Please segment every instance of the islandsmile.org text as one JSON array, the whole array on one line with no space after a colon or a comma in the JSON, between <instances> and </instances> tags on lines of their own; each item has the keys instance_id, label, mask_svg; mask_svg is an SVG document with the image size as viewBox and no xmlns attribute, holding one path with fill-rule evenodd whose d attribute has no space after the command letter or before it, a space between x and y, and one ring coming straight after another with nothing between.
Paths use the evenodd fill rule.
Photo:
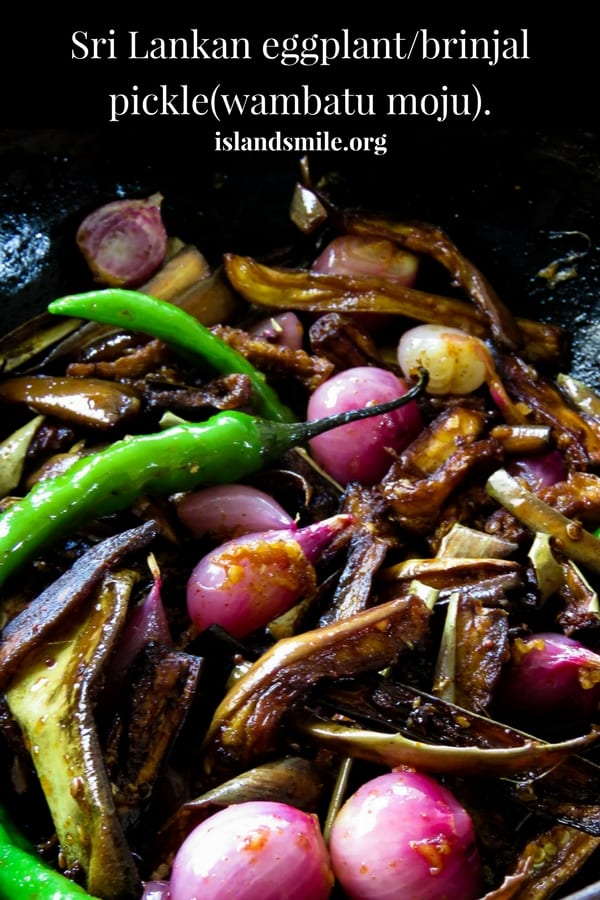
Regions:
<instances>
[{"instance_id":1,"label":"islandsmile.org text","mask_svg":"<svg viewBox=\"0 0 600 900\"><path fill-rule=\"evenodd\" d=\"M274 152L291 151L302 154L320 152L369 152L377 156L385 155L387 151L387 134L344 137L333 135L328 130L318 131L311 135L301 136L284 135L279 129L267 136L246 135L236 130L227 134L217 131L214 136L214 147L217 152Z\"/></svg>"}]
</instances>

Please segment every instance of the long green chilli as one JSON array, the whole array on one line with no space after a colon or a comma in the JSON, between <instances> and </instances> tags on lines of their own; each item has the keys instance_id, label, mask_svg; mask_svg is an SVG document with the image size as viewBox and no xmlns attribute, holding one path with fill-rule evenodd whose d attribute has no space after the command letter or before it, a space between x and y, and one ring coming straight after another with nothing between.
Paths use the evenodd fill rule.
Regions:
<instances>
[{"instance_id":1,"label":"long green chilli","mask_svg":"<svg viewBox=\"0 0 600 900\"><path fill-rule=\"evenodd\" d=\"M115 326L128 331L138 331L161 340L174 350L196 363L200 361L222 374L240 373L247 375L251 383L257 413L265 418L283 422L295 420L294 414L279 398L276 393L268 384L263 373L258 370L242 355L228 345L190 314L173 304L136 291L121 289L103 289L85 293L65 296L50 303L48 309L50 313L70 316Z\"/></svg>"},{"instance_id":2,"label":"long green chilli","mask_svg":"<svg viewBox=\"0 0 600 900\"><path fill-rule=\"evenodd\" d=\"M43 862L37 855L34 849L16 827L10 818L5 808L0 806L0 900L40 900L45 897L59 900L94 900L85 890Z\"/></svg>"},{"instance_id":3,"label":"long green chilli","mask_svg":"<svg viewBox=\"0 0 600 900\"><path fill-rule=\"evenodd\" d=\"M0 517L0 587L12 573L43 549L91 519L116 512L132 505L142 495L167 495L196 488L202 485L234 482L260 469L268 462L277 460L282 453L328 430L350 422L389 412L412 401L425 387L428 375L423 371L418 381L408 392L392 401L307 422L275 422L234 411L218 413L203 423L176 425L161 432L124 438L99 451L77 460L61 475L38 482L28 494L8 507Z\"/></svg>"}]
</instances>

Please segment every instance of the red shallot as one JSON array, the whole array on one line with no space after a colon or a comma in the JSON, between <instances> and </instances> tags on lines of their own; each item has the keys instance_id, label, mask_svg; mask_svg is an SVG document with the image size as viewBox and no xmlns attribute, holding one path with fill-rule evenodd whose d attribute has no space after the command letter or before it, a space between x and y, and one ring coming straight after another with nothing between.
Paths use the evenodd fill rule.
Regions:
<instances>
[{"instance_id":1,"label":"red shallot","mask_svg":"<svg viewBox=\"0 0 600 900\"><path fill-rule=\"evenodd\" d=\"M220 546L201 559L190 576L187 589L187 604L190 617L199 630L203 631L213 625L218 625L240 640L285 612L315 589L316 577L314 566L323 551L334 537L353 524L353 516L340 514L302 528L290 527L237 537Z\"/></svg>"},{"instance_id":2,"label":"red shallot","mask_svg":"<svg viewBox=\"0 0 600 900\"><path fill-rule=\"evenodd\" d=\"M368 486L379 482L389 469L393 458L390 452L401 452L416 436L422 428L422 419L417 403L413 401L392 412L338 427L311 440L310 449L315 459L329 475L343 485L355 481ZM391 400L408 392L408 384L389 370L371 366L360 366L340 372L321 384L309 398L307 416L310 420Z\"/></svg>"},{"instance_id":3,"label":"red shallot","mask_svg":"<svg viewBox=\"0 0 600 900\"><path fill-rule=\"evenodd\" d=\"M566 480L568 476L568 469L564 454L558 448L543 454L536 454L515 459L511 464L510 469L512 474L523 478L534 491Z\"/></svg>"},{"instance_id":4,"label":"red shallot","mask_svg":"<svg viewBox=\"0 0 600 900\"><path fill-rule=\"evenodd\" d=\"M250 334L261 338L273 344L295 350L301 349L303 343L304 331L301 321L294 312L288 311L259 321L249 330Z\"/></svg>"},{"instance_id":5,"label":"red shallot","mask_svg":"<svg viewBox=\"0 0 600 900\"><path fill-rule=\"evenodd\" d=\"M410 287L415 282L418 266L418 258L413 254L397 246L394 242L384 239L352 235L344 235L336 238L328 244L311 266L312 271L353 276L362 275L381 277Z\"/></svg>"},{"instance_id":6,"label":"red shallot","mask_svg":"<svg viewBox=\"0 0 600 900\"><path fill-rule=\"evenodd\" d=\"M328 900L333 886L333 876L327 850L316 817L284 803L272 801L250 801L230 806L216 813L196 827L181 845L174 859L170 884L171 900L186 900L197 897L203 900L294 900Z\"/></svg>"},{"instance_id":7,"label":"red shallot","mask_svg":"<svg viewBox=\"0 0 600 900\"><path fill-rule=\"evenodd\" d=\"M214 485L182 496L177 508L178 516L197 538L207 534L216 539L225 539L243 534L287 527L293 525L293 519L270 495L252 486L239 484Z\"/></svg>"},{"instance_id":8,"label":"red shallot","mask_svg":"<svg viewBox=\"0 0 600 900\"><path fill-rule=\"evenodd\" d=\"M481 867L471 818L450 791L430 775L410 770L395 770L366 782L345 802L332 825L330 840L330 852L335 875L347 897L356 900L390 900L397 898L417 898L421 900L438 900L443 897L471 900L481 895Z\"/></svg>"},{"instance_id":9,"label":"red shallot","mask_svg":"<svg viewBox=\"0 0 600 900\"><path fill-rule=\"evenodd\" d=\"M512 658L503 673L497 692L498 703L502 710L504 719L540 736L563 735L574 729L586 728L594 719L600 700L600 656L586 647L579 641L560 633L541 632L525 638L516 638L512 646Z\"/></svg>"},{"instance_id":10,"label":"red shallot","mask_svg":"<svg viewBox=\"0 0 600 900\"><path fill-rule=\"evenodd\" d=\"M96 281L100 284L117 287L135 287L140 285L154 274L164 261L167 250L168 237L161 213L162 194L157 193L146 199L115 200L95 210L84 219L76 234L76 241Z\"/></svg>"}]
</instances>

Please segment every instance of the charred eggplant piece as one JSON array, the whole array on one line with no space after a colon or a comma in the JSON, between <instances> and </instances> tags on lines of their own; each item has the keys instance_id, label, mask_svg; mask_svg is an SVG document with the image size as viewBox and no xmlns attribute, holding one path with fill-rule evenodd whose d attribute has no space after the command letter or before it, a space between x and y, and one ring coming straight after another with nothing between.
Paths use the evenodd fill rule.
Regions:
<instances>
[{"instance_id":1,"label":"charred eggplant piece","mask_svg":"<svg viewBox=\"0 0 600 900\"><path fill-rule=\"evenodd\" d=\"M600 768L577 753L598 740L598 732L556 744L550 744L496 721L389 678L371 674L360 682L356 679L318 686L305 705L321 718L306 719L299 710L293 722L299 730L330 749L387 765L407 764L460 775L470 772L484 779L493 771L502 778L501 785L511 798L528 809L600 837L600 806L598 799ZM466 751L477 749L473 756L459 754L460 747ZM489 750L490 768L486 769L485 754ZM446 755L437 751L445 748L452 751ZM510 748L519 752L502 754Z\"/></svg>"},{"instance_id":2,"label":"charred eggplant piece","mask_svg":"<svg viewBox=\"0 0 600 900\"><path fill-rule=\"evenodd\" d=\"M62 625L68 617L75 615L78 607L83 603L105 575L128 555L146 546L157 535L157 528L154 522L150 521L138 527L115 536L110 537L99 543L77 559L71 568L32 601L5 626L0 637L0 689L5 689L21 663L30 652L40 648L53 630Z\"/></svg>"},{"instance_id":3,"label":"charred eggplant piece","mask_svg":"<svg viewBox=\"0 0 600 900\"><path fill-rule=\"evenodd\" d=\"M343 228L352 234L384 237L394 241L412 252L429 255L447 269L453 283L463 288L467 294L487 320L492 337L498 345L506 350L515 350L524 342L518 323L479 269L464 256L450 238L438 226L416 221L391 221L386 219L345 214L343 218Z\"/></svg>"},{"instance_id":4,"label":"charred eggplant piece","mask_svg":"<svg viewBox=\"0 0 600 900\"><path fill-rule=\"evenodd\" d=\"M21 664L6 692L9 708L25 736L51 812L65 867L83 870L86 889L92 894L110 900L133 899L139 895L139 875L118 818L93 717L93 689L125 617L135 576L131 571L121 570L106 577L77 616L50 641L34 649Z\"/></svg>"},{"instance_id":5,"label":"charred eggplant piece","mask_svg":"<svg viewBox=\"0 0 600 900\"><path fill-rule=\"evenodd\" d=\"M20 483L30 446L43 420L43 416L36 416L4 440L0 445L0 497L4 497L17 487Z\"/></svg>"},{"instance_id":6,"label":"charred eggplant piece","mask_svg":"<svg viewBox=\"0 0 600 900\"><path fill-rule=\"evenodd\" d=\"M376 490L352 483L345 493L342 512L353 515L356 523L350 538L345 566L338 579L332 600L321 617L320 624L327 625L368 608L372 603L375 579L390 549L398 546L398 536L389 517L389 509Z\"/></svg>"},{"instance_id":7,"label":"charred eggplant piece","mask_svg":"<svg viewBox=\"0 0 600 900\"><path fill-rule=\"evenodd\" d=\"M115 745L113 753L120 763L115 768L113 791L117 813L126 832L139 823L157 780L164 768L170 752L193 702L202 672L203 662L201 658L154 644L144 648L134 666L134 673L125 693L126 701L117 722L112 741Z\"/></svg>"},{"instance_id":8,"label":"charred eggplant piece","mask_svg":"<svg viewBox=\"0 0 600 900\"><path fill-rule=\"evenodd\" d=\"M556 890L576 874L580 868L600 846L600 838L582 832L574 828L558 825L541 834L535 839L529 842L523 851L516 869L515 876L521 871L521 889L510 895L517 900L542 900L555 896Z\"/></svg>"},{"instance_id":9,"label":"charred eggplant piece","mask_svg":"<svg viewBox=\"0 0 600 900\"><path fill-rule=\"evenodd\" d=\"M556 437L557 445L578 469L586 469L600 464L600 423L593 418L585 418L574 408L569 406L553 383L541 376L532 366L515 356L504 358L501 367L501 375L508 391L517 401L528 408L532 421L537 424L550 425Z\"/></svg>"},{"instance_id":10,"label":"charred eggplant piece","mask_svg":"<svg viewBox=\"0 0 600 900\"><path fill-rule=\"evenodd\" d=\"M53 316L46 312L38 315L19 326L7 335L0 338L0 370L4 375L21 369L55 345L77 330L80 324L79 319L69 318L57 322Z\"/></svg>"},{"instance_id":11,"label":"charred eggplant piece","mask_svg":"<svg viewBox=\"0 0 600 900\"><path fill-rule=\"evenodd\" d=\"M226 343L242 354L261 370L275 375L292 377L309 390L313 390L333 373L333 364L324 358L310 355L301 349L295 350L288 347L274 344L269 341L250 335L244 331L227 326L215 326L212 331Z\"/></svg>"},{"instance_id":12,"label":"charred eggplant piece","mask_svg":"<svg viewBox=\"0 0 600 900\"><path fill-rule=\"evenodd\" d=\"M262 264L254 259L233 254L225 254L225 270L232 284L241 296L260 307L271 309L293 309L316 313L358 313L395 314L419 321L453 326L483 340L491 335L486 317L480 310L466 301L434 294L397 284L385 279L366 276L345 276L271 267ZM518 325L524 340L523 352L531 361L556 363L563 358L565 350L565 336L562 329L519 318Z\"/></svg>"},{"instance_id":13,"label":"charred eggplant piece","mask_svg":"<svg viewBox=\"0 0 600 900\"><path fill-rule=\"evenodd\" d=\"M209 774L230 766L240 768L249 762L271 754L276 749L283 719L315 683L326 677L342 677L356 672L377 670L390 664L425 638L428 632L430 611L420 597L413 595L371 608L335 624L281 640L268 650L232 688L217 708L207 732L204 744L204 765Z\"/></svg>"},{"instance_id":14,"label":"charred eggplant piece","mask_svg":"<svg viewBox=\"0 0 600 900\"><path fill-rule=\"evenodd\" d=\"M16 377L0 383L0 402L25 404L38 413L52 416L90 428L110 429L123 424L138 414L141 406L139 397L133 389L106 380L37 375Z\"/></svg>"},{"instance_id":15,"label":"charred eggplant piece","mask_svg":"<svg viewBox=\"0 0 600 900\"><path fill-rule=\"evenodd\" d=\"M508 612L498 608L486 608L481 600L470 597L466 588L453 593L447 607L445 624L438 656L432 693L467 709L484 713L492 704L495 688L503 666L510 657L508 634Z\"/></svg>"}]
</instances>

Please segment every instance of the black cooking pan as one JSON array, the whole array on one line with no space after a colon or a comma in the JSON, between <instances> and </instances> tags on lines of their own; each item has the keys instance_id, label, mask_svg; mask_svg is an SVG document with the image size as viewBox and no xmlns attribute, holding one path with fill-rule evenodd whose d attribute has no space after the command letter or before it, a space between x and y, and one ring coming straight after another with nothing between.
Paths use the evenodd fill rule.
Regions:
<instances>
[{"instance_id":1,"label":"black cooking pan","mask_svg":"<svg viewBox=\"0 0 600 900\"><path fill-rule=\"evenodd\" d=\"M314 178L328 177L333 198L340 204L390 212L397 217L416 218L439 224L485 273L509 307L523 315L561 324L571 333L571 356L566 366L593 387L600 388L600 148L597 134L576 126L554 131L521 127L482 129L447 128L442 137L432 128L411 131L410 140L383 158L316 154L309 160ZM167 134L125 127L118 129L14 129L0 133L0 314L3 333L43 310L52 298L90 286L74 242L75 231L84 214L114 197L145 196L160 190L164 197L163 212L170 232L199 246L214 264L224 251L279 258L299 242L288 216L289 203L299 172L300 155L286 154L217 156L201 153L189 130ZM600 883L577 894L577 900L600 896ZM553 263L560 278L555 283L539 274ZM598 876L587 869L578 881L583 887Z\"/></svg>"},{"instance_id":2,"label":"black cooking pan","mask_svg":"<svg viewBox=\"0 0 600 900\"><path fill-rule=\"evenodd\" d=\"M596 387L600 387L600 221L600 151L598 137L580 128L557 134L509 129L464 131L447 129L442 143L428 130L411 134L410 142L384 158L316 154L310 159L314 177L331 176L332 192L338 203L391 212L396 216L417 218L440 224L487 275L507 304L520 314L556 322L570 331L572 372ZM3 332L38 312L53 298L87 283L74 242L75 230L85 212L118 196L144 196L159 190L165 198L163 209L170 231L197 245L216 263L224 250L259 256L282 250L299 239L288 217L289 202L299 171L300 154L203 156L186 131L173 139L128 129L88 131L62 130L5 131L0 136L0 312ZM539 274L553 264L559 276L555 283Z\"/></svg>"}]
</instances>

